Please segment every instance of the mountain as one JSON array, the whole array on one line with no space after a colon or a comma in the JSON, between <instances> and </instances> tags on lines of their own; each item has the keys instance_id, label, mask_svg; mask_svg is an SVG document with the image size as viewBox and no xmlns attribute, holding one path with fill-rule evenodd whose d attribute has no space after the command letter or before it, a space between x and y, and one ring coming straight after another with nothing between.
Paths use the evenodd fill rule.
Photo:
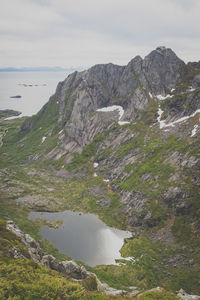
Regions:
<instances>
[{"instance_id":1,"label":"mountain","mask_svg":"<svg viewBox=\"0 0 200 300\"><path fill-rule=\"evenodd\" d=\"M141 288L151 288L157 285L176 291L182 287L188 292L200 293L199 285L200 279L199 269L200 259L199 253L200 241L199 229L200 205L199 199L200 171L199 149L200 87L200 72L199 63L184 63L170 48L158 47L143 59L138 55L125 66L119 66L112 64L96 65L87 70L70 74L64 81L59 83L55 93L37 114L25 120L9 121L4 137L0 153L3 158L1 165L1 177L9 179L2 185L4 197L9 200L5 205L11 205L11 199L27 194L29 195L26 205L32 209L53 211L71 209L94 212L108 224L121 228L133 231L133 239L126 240L121 252L123 257L134 257L138 263L134 265L124 260L122 266L102 266L95 268L94 272L103 280L116 287L135 285ZM44 188L48 181L55 191L50 195ZM12 122L17 122L15 127ZM15 220L19 224L17 216Z\"/></svg>"}]
</instances>

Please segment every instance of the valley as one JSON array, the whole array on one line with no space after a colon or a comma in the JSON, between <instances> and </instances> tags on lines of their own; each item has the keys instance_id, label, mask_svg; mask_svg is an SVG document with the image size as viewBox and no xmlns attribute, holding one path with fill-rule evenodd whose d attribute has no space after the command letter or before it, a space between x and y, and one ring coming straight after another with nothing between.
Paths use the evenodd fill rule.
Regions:
<instances>
[{"instance_id":1,"label":"valley","mask_svg":"<svg viewBox=\"0 0 200 300\"><path fill-rule=\"evenodd\" d=\"M38 233L43 224L40 220L32 221L28 219L29 211L49 212L78 211L97 214L106 225L132 232L132 238L127 238L121 250L121 258L117 260L118 265L99 265L95 267L85 266L87 270L95 273L100 280L117 289L128 289L133 286L140 290L147 290L160 286L174 293L181 288L192 294L200 294L200 254L199 216L200 210L199 144L200 112L200 68L194 63L185 64L171 49L159 47L143 59L137 55L127 66L105 65L97 65L85 71L72 73L64 81L59 83L55 93L36 115L10 120L0 120L2 139L0 150L0 190L0 219L5 220L13 220L21 230L35 238L45 253L53 255L59 260L70 259L66 255L62 254L46 240L42 240Z\"/></svg>"}]
</instances>

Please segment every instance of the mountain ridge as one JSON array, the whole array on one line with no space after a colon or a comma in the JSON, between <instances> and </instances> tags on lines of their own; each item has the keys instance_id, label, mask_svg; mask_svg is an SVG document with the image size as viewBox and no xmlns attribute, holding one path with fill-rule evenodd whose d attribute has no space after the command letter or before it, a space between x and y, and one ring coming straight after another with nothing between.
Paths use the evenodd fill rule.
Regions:
<instances>
[{"instance_id":1,"label":"mountain ridge","mask_svg":"<svg viewBox=\"0 0 200 300\"><path fill-rule=\"evenodd\" d=\"M144 110L151 101L149 93L155 95L166 95L170 93L169 97L174 96L169 92L174 89L186 67L183 61L178 58L172 50L163 47L159 47L153 51L142 60L138 56L132 60L125 66L119 66L111 64L97 65L85 71L79 73L75 72L69 75L66 80L58 84L56 92L54 96L57 99L53 101L58 105L59 114L58 123L66 122L70 117L72 120L71 125L69 124L67 130L72 136L73 141L75 138L76 132L84 129L87 133L86 127L88 126L88 114L94 112L103 106L116 105L123 104L125 110L123 118L129 121L137 118L137 114L140 110ZM96 116L91 121L91 126L97 126L98 120ZM81 118L81 114L85 114L87 120L80 122ZM89 138L81 143L85 146L91 139ZM68 101L65 107L66 112L63 115L64 101ZM42 116L45 112L45 105L40 112ZM165 59L160 66L160 57ZM21 127L23 131L27 124ZM79 149L77 142L74 146ZM77 124L73 127L73 122ZM167 74L163 77L162 73ZM99 129L100 132L105 129ZM95 134L99 133L95 131ZM70 141L65 141L69 143Z\"/></svg>"}]
</instances>

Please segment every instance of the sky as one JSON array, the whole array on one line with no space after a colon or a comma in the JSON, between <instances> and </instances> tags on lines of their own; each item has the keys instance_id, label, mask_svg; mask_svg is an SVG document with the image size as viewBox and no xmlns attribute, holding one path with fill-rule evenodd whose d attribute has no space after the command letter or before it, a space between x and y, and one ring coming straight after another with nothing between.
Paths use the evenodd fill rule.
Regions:
<instances>
[{"instance_id":1,"label":"sky","mask_svg":"<svg viewBox=\"0 0 200 300\"><path fill-rule=\"evenodd\" d=\"M121 65L126 65L131 59L137 55L144 57L158 46L165 46L172 49L184 62L200 60L200 0L0 0L0 68L7 67L24 67L57 66L66 68L75 67L89 67L95 64L112 62Z\"/></svg>"}]
</instances>

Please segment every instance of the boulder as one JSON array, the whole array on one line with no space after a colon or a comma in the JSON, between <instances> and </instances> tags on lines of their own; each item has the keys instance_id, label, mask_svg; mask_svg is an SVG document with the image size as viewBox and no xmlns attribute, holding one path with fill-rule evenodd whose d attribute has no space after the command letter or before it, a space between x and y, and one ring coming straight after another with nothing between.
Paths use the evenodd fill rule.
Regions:
<instances>
[{"instance_id":1,"label":"boulder","mask_svg":"<svg viewBox=\"0 0 200 300\"><path fill-rule=\"evenodd\" d=\"M75 279L79 280L84 279L92 275L88 272L87 271L84 266L81 266L76 263L73 261L61 261L63 262L59 262L57 271L58 271L74 279Z\"/></svg>"},{"instance_id":2,"label":"boulder","mask_svg":"<svg viewBox=\"0 0 200 300\"><path fill-rule=\"evenodd\" d=\"M200 299L200 296L195 295L191 295L187 293L182 289L181 289L177 292L177 296L182 299L185 300L196 300Z\"/></svg>"}]
</instances>

